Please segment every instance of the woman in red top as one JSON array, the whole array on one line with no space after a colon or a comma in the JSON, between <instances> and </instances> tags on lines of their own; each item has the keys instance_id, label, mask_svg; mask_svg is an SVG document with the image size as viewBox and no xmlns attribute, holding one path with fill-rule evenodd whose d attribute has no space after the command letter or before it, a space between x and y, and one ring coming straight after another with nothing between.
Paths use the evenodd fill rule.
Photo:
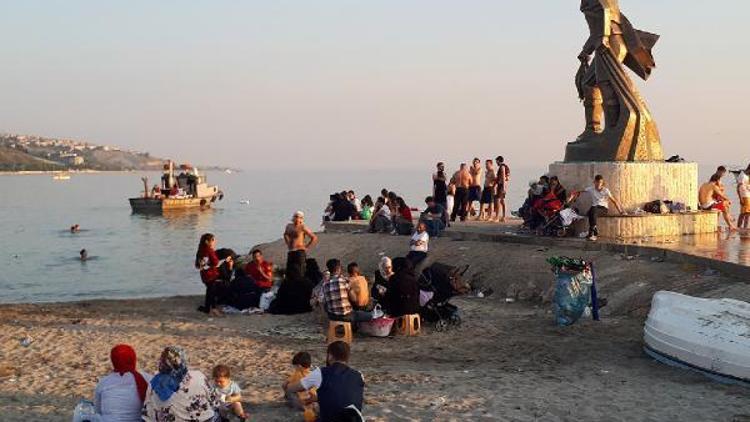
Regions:
<instances>
[{"instance_id":1,"label":"woman in red top","mask_svg":"<svg viewBox=\"0 0 750 422\"><path fill-rule=\"evenodd\" d=\"M409 222L412 222L412 216L411 209L408 207L403 198L400 197L397 199L399 207L398 211L400 216L404 219Z\"/></svg>"},{"instance_id":2,"label":"woman in red top","mask_svg":"<svg viewBox=\"0 0 750 422\"><path fill-rule=\"evenodd\" d=\"M252 278L256 286L264 291L270 290L273 286L273 265L270 261L265 261L262 253L259 249L255 249L251 253L253 260L245 266L245 273Z\"/></svg>"},{"instance_id":3,"label":"woman in red top","mask_svg":"<svg viewBox=\"0 0 750 422\"><path fill-rule=\"evenodd\" d=\"M201 280L206 286L206 293L204 306L198 309L215 316L221 313L217 308L218 296L218 279L220 274L218 266L220 261L215 251L216 240L214 235L210 233L206 233L201 236L196 256L195 265L200 271Z\"/></svg>"}]
</instances>

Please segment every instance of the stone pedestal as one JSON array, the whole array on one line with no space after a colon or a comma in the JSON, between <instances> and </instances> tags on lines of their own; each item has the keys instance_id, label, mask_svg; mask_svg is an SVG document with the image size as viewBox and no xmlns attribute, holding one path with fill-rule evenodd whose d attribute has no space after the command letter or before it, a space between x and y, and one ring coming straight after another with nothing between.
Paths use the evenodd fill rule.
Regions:
<instances>
[{"instance_id":1,"label":"stone pedestal","mask_svg":"<svg viewBox=\"0 0 750 422\"><path fill-rule=\"evenodd\" d=\"M692 211L698 210L698 165L694 163L636 162L581 162L571 163L559 162L549 165L549 176L556 175L564 187L570 192L582 190L592 185L595 175L603 175L607 186L626 212L631 212L643 207L646 203L656 200L667 200L684 203ZM718 232L718 220L716 214L711 212L689 212L682 214L654 215L650 214L605 217L600 220L599 226L600 236L606 238L620 238L670 236L676 236ZM587 212L591 201L584 194L575 206L583 213Z\"/></svg>"},{"instance_id":2,"label":"stone pedestal","mask_svg":"<svg viewBox=\"0 0 750 422\"><path fill-rule=\"evenodd\" d=\"M565 188L570 192L584 189L592 185L595 175L603 175L606 185L625 210L631 211L637 208L642 208L645 203L657 200L668 200L685 203L692 210L698 209L698 165L694 163L636 162L593 162L571 163L558 162L549 165L549 175L557 176Z\"/></svg>"}]
</instances>

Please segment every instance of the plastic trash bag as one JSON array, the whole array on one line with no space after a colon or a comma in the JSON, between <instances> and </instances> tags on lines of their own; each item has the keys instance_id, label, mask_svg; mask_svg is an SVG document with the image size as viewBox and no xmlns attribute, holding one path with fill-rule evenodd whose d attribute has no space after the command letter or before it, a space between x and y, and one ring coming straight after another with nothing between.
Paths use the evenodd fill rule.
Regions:
<instances>
[{"instance_id":1,"label":"plastic trash bag","mask_svg":"<svg viewBox=\"0 0 750 422\"><path fill-rule=\"evenodd\" d=\"M552 264L556 279L553 301L553 312L556 324L560 326L568 326L573 324L582 317L592 301L592 287L595 282L591 265L585 261L566 258L552 258L548 261Z\"/></svg>"},{"instance_id":2,"label":"plastic trash bag","mask_svg":"<svg viewBox=\"0 0 750 422\"><path fill-rule=\"evenodd\" d=\"M264 312L268 310L271 304L276 297L276 292L272 291L271 291L264 293L261 295L259 305L260 309L264 311Z\"/></svg>"},{"instance_id":3,"label":"plastic trash bag","mask_svg":"<svg viewBox=\"0 0 750 422\"><path fill-rule=\"evenodd\" d=\"M87 400L81 400L75 408L72 421L75 422L99 422L100 420L99 415L96 414L95 406L91 401Z\"/></svg>"}]
</instances>

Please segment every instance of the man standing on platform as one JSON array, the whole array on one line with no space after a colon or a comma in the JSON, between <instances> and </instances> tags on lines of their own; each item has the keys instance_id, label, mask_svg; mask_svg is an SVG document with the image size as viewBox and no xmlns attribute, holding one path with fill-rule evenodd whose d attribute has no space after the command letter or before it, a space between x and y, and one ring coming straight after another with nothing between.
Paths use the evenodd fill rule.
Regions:
<instances>
[{"instance_id":1,"label":"man standing on platform","mask_svg":"<svg viewBox=\"0 0 750 422\"><path fill-rule=\"evenodd\" d=\"M301 211L296 211L292 218L292 223L287 225L283 236L289 251L287 256L286 279L294 281L301 280L305 277L305 270L306 254L307 250L315 246L318 242L318 238L304 223L304 213Z\"/></svg>"},{"instance_id":2,"label":"man standing on platform","mask_svg":"<svg viewBox=\"0 0 750 422\"><path fill-rule=\"evenodd\" d=\"M469 172L472 178L470 187L469 187L467 211L471 216L475 216L479 214L474 207L474 202L478 202L479 208L481 211L481 201L483 178L483 169L481 165L481 160L475 157L469 170Z\"/></svg>"},{"instance_id":3,"label":"man standing on platform","mask_svg":"<svg viewBox=\"0 0 750 422\"><path fill-rule=\"evenodd\" d=\"M737 191L740 201L740 212L737 224L738 228L743 229L747 229L750 224L750 165L745 170L738 173L736 178L737 184Z\"/></svg>"},{"instance_id":4,"label":"man standing on platform","mask_svg":"<svg viewBox=\"0 0 750 422\"><path fill-rule=\"evenodd\" d=\"M454 175L451 180L451 184L455 186L455 196L453 209L451 213L451 221L455 221L458 216L461 221L465 221L468 207L468 198L469 188L472 182L472 177L467 168L466 163L461 163L460 168Z\"/></svg>"},{"instance_id":5,"label":"man standing on platform","mask_svg":"<svg viewBox=\"0 0 750 422\"><path fill-rule=\"evenodd\" d=\"M505 200L510 179L510 170L507 164L505 164L503 155L496 157L496 162L498 166L496 181L495 204L495 211L499 222L505 222L506 214L506 205ZM502 207L502 214L500 210Z\"/></svg>"}]
</instances>

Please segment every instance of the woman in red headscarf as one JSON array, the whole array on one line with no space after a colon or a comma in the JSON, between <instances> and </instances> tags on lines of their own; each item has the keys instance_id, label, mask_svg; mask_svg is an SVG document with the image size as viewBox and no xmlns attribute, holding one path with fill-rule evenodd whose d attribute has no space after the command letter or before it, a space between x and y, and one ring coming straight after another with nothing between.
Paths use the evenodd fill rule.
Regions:
<instances>
[{"instance_id":1,"label":"woman in red headscarf","mask_svg":"<svg viewBox=\"0 0 750 422\"><path fill-rule=\"evenodd\" d=\"M114 347L111 351L110 355L114 371L100 380L95 391L95 407L101 422L136 422L141 421L141 412L151 376L146 373L136 370L137 357L134 349L130 346L121 344Z\"/></svg>"}]
</instances>

